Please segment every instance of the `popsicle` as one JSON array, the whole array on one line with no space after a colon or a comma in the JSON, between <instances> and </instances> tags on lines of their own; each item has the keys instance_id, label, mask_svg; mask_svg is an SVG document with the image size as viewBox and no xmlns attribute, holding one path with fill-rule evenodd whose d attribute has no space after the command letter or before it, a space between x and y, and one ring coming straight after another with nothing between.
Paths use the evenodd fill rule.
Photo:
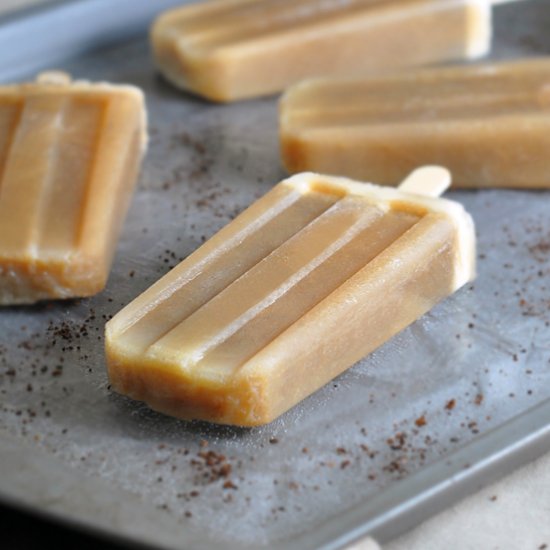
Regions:
<instances>
[{"instance_id":1,"label":"popsicle","mask_svg":"<svg viewBox=\"0 0 550 550\"><path fill-rule=\"evenodd\" d=\"M304 78L319 76L342 76L482 56L489 50L491 37L491 0L215 0L177 8L163 13L152 26L151 39L157 65L168 80L182 89L193 92L211 100L224 102L276 93Z\"/></svg>"},{"instance_id":2,"label":"popsicle","mask_svg":"<svg viewBox=\"0 0 550 550\"><path fill-rule=\"evenodd\" d=\"M447 167L453 174L453 185L465 187L550 187L550 57L509 62L439 68L416 69L378 77L333 80L325 79L303 82L289 89L280 104L280 134L283 163L290 173L312 170L374 180L383 184L395 185L415 166L432 163Z\"/></svg>"},{"instance_id":3,"label":"popsicle","mask_svg":"<svg viewBox=\"0 0 550 550\"><path fill-rule=\"evenodd\" d=\"M460 204L436 197L451 183L448 171L437 167L428 167L414 173L397 189L310 173L298 174L280 183L116 315L106 326L106 353L109 378L114 390L146 403L153 409L184 419L201 419L218 423L250 426L268 423L365 356L474 277L474 223Z\"/></svg>"},{"instance_id":4,"label":"popsicle","mask_svg":"<svg viewBox=\"0 0 550 550\"><path fill-rule=\"evenodd\" d=\"M82 81L71 82L69 75L51 71L38 77L37 82L0 87L0 305L32 303L44 299L89 296L101 290L106 282L119 231L127 209L146 142L144 98L142 92L135 87Z\"/></svg>"}]
</instances>

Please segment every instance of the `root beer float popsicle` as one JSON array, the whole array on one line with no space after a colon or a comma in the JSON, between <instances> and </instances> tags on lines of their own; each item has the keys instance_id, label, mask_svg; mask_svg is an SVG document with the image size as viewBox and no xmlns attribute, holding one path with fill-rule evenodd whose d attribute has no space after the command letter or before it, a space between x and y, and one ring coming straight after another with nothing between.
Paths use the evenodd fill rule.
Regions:
<instances>
[{"instance_id":1,"label":"root beer float popsicle","mask_svg":"<svg viewBox=\"0 0 550 550\"><path fill-rule=\"evenodd\" d=\"M280 134L283 163L290 173L312 170L371 180L395 186L415 166L435 163L446 167L453 173L453 185L465 187L519 187L550 188L550 57L466 66L416 69L383 76L352 79L326 79L303 82L289 89L283 97L280 106Z\"/></svg>"},{"instance_id":2,"label":"root beer float popsicle","mask_svg":"<svg viewBox=\"0 0 550 550\"><path fill-rule=\"evenodd\" d=\"M491 38L491 0L214 0L176 8L161 15L152 28L151 39L156 61L162 73L176 86L203 96L211 100L224 102L275 93L304 78L319 76L343 76L482 56L488 52Z\"/></svg>"},{"instance_id":3,"label":"root beer float popsicle","mask_svg":"<svg viewBox=\"0 0 550 550\"><path fill-rule=\"evenodd\" d=\"M35 83L0 87L0 305L32 303L44 299L88 296L100 291L105 285L117 240L118 232L124 218L146 142L144 97L136 87L79 81L71 82L67 74L56 72L42 74Z\"/></svg>"},{"instance_id":4,"label":"root beer float popsicle","mask_svg":"<svg viewBox=\"0 0 550 550\"><path fill-rule=\"evenodd\" d=\"M431 166L413 173L398 190L310 173L299 174L280 183L114 317L106 326L106 351L109 377L113 388L167 414L186 419L200 419L226 424L250 426L268 423L362 358L474 277L475 234L471 218L458 203L437 197L451 182L447 170Z\"/></svg>"}]
</instances>

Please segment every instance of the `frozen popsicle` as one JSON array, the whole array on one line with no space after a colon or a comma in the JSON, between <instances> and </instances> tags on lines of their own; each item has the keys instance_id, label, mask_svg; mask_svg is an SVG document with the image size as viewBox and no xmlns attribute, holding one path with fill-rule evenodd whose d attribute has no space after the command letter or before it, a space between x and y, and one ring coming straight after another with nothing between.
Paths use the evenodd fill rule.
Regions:
<instances>
[{"instance_id":1,"label":"frozen popsicle","mask_svg":"<svg viewBox=\"0 0 550 550\"><path fill-rule=\"evenodd\" d=\"M177 8L162 14L152 27L151 38L156 62L167 79L177 86L215 101L224 102L279 92L289 85L307 77L324 76L340 76L482 56L489 50L491 35L491 0L215 0Z\"/></svg>"},{"instance_id":2,"label":"frozen popsicle","mask_svg":"<svg viewBox=\"0 0 550 550\"><path fill-rule=\"evenodd\" d=\"M42 75L33 83L0 87L0 305L30 303L45 299L89 296L101 290L106 282L119 230L125 215L145 145L145 115L143 94L136 87L79 81L71 82L67 74L50 72Z\"/></svg>"},{"instance_id":3,"label":"frozen popsicle","mask_svg":"<svg viewBox=\"0 0 550 550\"><path fill-rule=\"evenodd\" d=\"M436 197L451 182L447 170L430 166L414 173L399 190L309 173L300 174L283 181L122 310L106 325L106 353L110 381L114 390L145 402L152 408L177 417L248 426L268 423L362 358L474 277L475 240L472 220L460 204Z\"/></svg>"},{"instance_id":4,"label":"frozen popsicle","mask_svg":"<svg viewBox=\"0 0 550 550\"><path fill-rule=\"evenodd\" d=\"M384 76L355 79L315 80L301 83L289 89L280 104L280 132L283 163L290 173L312 170L371 180L384 184L396 185L415 166L435 163L446 167L453 173L453 185L469 187L550 187L550 57L492 64L416 69Z\"/></svg>"}]
</instances>

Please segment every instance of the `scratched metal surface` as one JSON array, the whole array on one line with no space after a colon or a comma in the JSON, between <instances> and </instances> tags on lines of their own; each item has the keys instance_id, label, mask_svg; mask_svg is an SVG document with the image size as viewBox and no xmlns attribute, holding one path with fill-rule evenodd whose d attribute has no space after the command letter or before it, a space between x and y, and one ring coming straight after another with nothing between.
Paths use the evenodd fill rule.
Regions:
<instances>
[{"instance_id":1,"label":"scratched metal surface","mask_svg":"<svg viewBox=\"0 0 550 550\"><path fill-rule=\"evenodd\" d=\"M270 98L224 106L212 105L176 91L155 75L145 38L110 47L62 65L76 77L134 83L146 91L150 120L151 144L122 235L107 290L90 299L0 310L0 445L5 451L5 472L15 471L14 463L27 464L29 479L46 478L42 495L35 485L23 494L24 478L0 478L0 492L37 509L48 510L127 537L166 546L223 547L291 546L295 537L313 532L335 516L385 493L419 471L426 471L528 410L550 400L550 192L499 191L451 192L450 197L464 203L477 222L479 245L478 280L457 293L364 360L269 426L255 429L241 429L172 420L109 391L103 359L103 327L106 320L284 176L278 157L276 99ZM543 0L497 8L495 58L545 54L550 51L550 10ZM48 477L62 485L70 477L77 489L72 497L58 490L57 501L51 498ZM84 501L95 502L94 491L109 496L83 519Z\"/></svg>"}]
</instances>

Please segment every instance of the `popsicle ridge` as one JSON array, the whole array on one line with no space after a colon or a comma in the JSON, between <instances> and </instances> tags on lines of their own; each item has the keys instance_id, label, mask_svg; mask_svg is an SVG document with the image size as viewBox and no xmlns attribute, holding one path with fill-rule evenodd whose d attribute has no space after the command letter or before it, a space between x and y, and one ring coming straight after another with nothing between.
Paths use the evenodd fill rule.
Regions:
<instances>
[{"instance_id":1,"label":"popsicle ridge","mask_svg":"<svg viewBox=\"0 0 550 550\"><path fill-rule=\"evenodd\" d=\"M83 223L84 207L84 198L92 176L93 151L97 150L105 107L100 104L84 104L73 99L63 99L52 126L56 129L50 143L43 148L46 163L44 184L41 189L37 207L35 228L32 240L34 244L34 258L41 254L61 258L78 243L80 231ZM62 185L63 175L68 173L72 174L71 185ZM62 216L50 216L57 208L66 214ZM78 124L71 122L78 120ZM89 150L89 154L82 153Z\"/></svg>"},{"instance_id":2,"label":"popsicle ridge","mask_svg":"<svg viewBox=\"0 0 550 550\"><path fill-rule=\"evenodd\" d=\"M380 9L378 16L392 15L395 10L388 0L350 0L344 1L324 0L263 0L254 2L245 1L238 7L227 8L217 13L214 20L210 14L204 17L188 18L179 16L173 23L173 30L181 33L179 44L197 53L222 48L238 47L256 39L269 41L293 33L297 29L306 35L310 32L317 33L329 20L334 31L338 33L338 25L348 26L354 23L355 18L367 9L376 8ZM415 2L418 6L426 0L409 0L408 5L414 7ZM403 12L403 18L409 17L411 13Z\"/></svg>"},{"instance_id":3,"label":"popsicle ridge","mask_svg":"<svg viewBox=\"0 0 550 550\"><path fill-rule=\"evenodd\" d=\"M532 81L515 82L507 85L504 78L486 76L488 82L475 82L475 73L480 69L472 68L472 80L470 92L458 95L457 90L464 87L464 83L451 77L455 70L438 69L435 76L431 70L419 70L415 79L408 79L406 73L401 74L402 92L397 92L390 76L381 83L374 79L370 82L354 80L335 82L316 80L304 82L290 89L281 101L281 124L283 128L317 131L328 128L369 125L373 133L383 131L383 126L392 124L399 125L410 123L423 124L433 124L434 120L457 121L505 113L531 114L550 106L549 98L543 86L549 82L543 78ZM315 97L309 95L308 90L315 90ZM461 69L465 77L469 72L465 69ZM533 89L525 88L530 85L537 86ZM414 98L410 93L414 85ZM434 86L436 77L438 85Z\"/></svg>"},{"instance_id":4,"label":"popsicle ridge","mask_svg":"<svg viewBox=\"0 0 550 550\"><path fill-rule=\"evenodd\" d=\"M17 100L5 105L0 105L0 194L2 185L7 160L9 156L24 107L24 100Z\"/></svg>"}]
</instances>

